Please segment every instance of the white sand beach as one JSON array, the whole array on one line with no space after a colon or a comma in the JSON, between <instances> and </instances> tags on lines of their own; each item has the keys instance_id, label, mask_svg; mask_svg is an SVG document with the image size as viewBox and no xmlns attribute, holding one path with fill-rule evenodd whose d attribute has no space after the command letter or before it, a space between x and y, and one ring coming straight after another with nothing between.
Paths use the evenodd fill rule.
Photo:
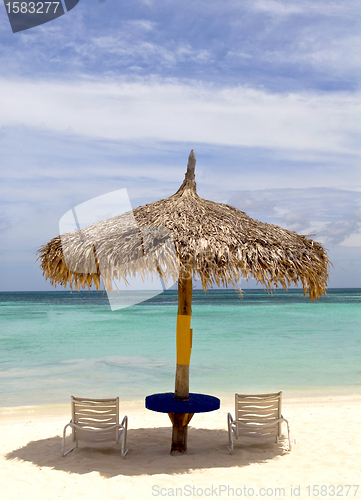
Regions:
<instances>
[{"instance_id":1,"label":"white sand beach","mask_svg":"<svg viewBox=\"0 0 361 500\"><path fill-rule=\"evenodd\" d=\"M317 398L283 399L283 414L290 422L292 436L297 442L291 452L287 452L287 439L280 443L261 443L245 446L236 441L235 452L231 456L227 449L226 415L228 411L234 413L233 400L222 400L220 411L195 415L190 426L188 438L188 454L174 457L170 455L171 427L168 416L144 409L144 402L121 403L121 414L127 414L129 419L128 442L129 451L125 459L121 458L120 449L114 445L97 448L80 443L78 448L65 457L61 457L61 438L63 427L70 419L70 406L10 408L0 408L0 479L1 500L38 499L44 500L63 499L143 499L177 497L196 498L251 498L257 496L280 498L346 497L361 498L361 472L361 436L360 432L361 396L326 396Z\"/></svg>"}]
</instances>

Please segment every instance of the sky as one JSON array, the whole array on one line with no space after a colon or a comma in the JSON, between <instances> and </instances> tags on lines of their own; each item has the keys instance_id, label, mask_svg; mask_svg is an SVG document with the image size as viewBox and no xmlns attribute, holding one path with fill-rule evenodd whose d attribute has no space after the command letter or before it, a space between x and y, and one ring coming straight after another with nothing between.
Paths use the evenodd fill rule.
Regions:
<instances>
[{"instance_id":1,"label":"sky","mask_svg":"<svg viewBox=\"0 0 361 500\"><path fill-rule=\"evenodd\" d=\"M196 174L198 194L202 197L235 206L254 218L308 235L325 246L331 261L329 287L361 287L361 195L360 138L361 9L359 1L305 0L290 1L264 0L134 0L127 2L112 0L81 0L74 9L51 22L13 34L4 8L0 7L0 277L0 291L53 290L43 276L35 257L37 249L59 233L59 220L72 208L113 191L126 188L132 208L172 195L182 183L190 150L194 149L197 157ZM251 280L241 288L253 287L255 282Z\"/></svg>"}]
</instances>

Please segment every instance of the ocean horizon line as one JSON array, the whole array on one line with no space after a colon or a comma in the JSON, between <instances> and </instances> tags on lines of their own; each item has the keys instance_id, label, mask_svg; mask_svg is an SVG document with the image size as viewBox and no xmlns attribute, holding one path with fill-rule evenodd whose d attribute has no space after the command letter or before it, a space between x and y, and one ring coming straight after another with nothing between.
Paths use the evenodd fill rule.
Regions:
<instances>
[{"instance_id":1,"label":"ocean horizon line","mask_svg":"<svg viewBox=\"0 0 361 500\"><path fill-rule=\"evenodd\" d=\"M278 292L286 293L290 291L298 291L304 293L302 288L293 286L286 289L280 288L265 289L265 288L226 288L210 288L205 291L201 288L194 288L192 292L204 292L202 293L225 291L233 291L237 292L238 290L247 291L265 292L266 294L270 294ZM93 292L98 293L106 293L106 290L87 289L79 290L61 289L63 290L0 290L0 293L62 293L66 292L73 293L89 293ZM326 291L337 290L361 290L361 286L359 287L331 287L326 289ZM119 292L141 292L160 291L157 289L133 289L129 290L119 290ZM178 289L166 289L159 293L173 292L178 293Z\"/></svg>"}]
</instances>

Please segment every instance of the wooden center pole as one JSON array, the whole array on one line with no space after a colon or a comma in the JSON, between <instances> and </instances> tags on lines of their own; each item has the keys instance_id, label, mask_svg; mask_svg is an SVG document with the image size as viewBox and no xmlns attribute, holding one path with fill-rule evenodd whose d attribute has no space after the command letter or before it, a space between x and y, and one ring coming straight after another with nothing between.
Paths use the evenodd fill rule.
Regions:
<instances>
[{"instance_id":1,"label":"wooden center pole","mask_svg":"<svg viewBox=\"0 0 361 500\"><path fill-rule=\"evenodd\" d=\"M190 323L190 319L192 312L191 306L192 298L192 276L190 270L180 274L178 282L178 316L189 316L189 318L180 318L180 323ZM171 454L179 454L186 453L187 449L187 438L188 424L193 414L177 413L172 416L173 429L172 430L172 439ZM179 340L177 337L177 362L175 382L175 398L182 399L187 399L189 396L189 364L179 364ZM189 334L191 337L191 330ZM178 328L178 320L177 325ZM190 347L189 352L190 355Z\"/></svg>"}]
</instances>

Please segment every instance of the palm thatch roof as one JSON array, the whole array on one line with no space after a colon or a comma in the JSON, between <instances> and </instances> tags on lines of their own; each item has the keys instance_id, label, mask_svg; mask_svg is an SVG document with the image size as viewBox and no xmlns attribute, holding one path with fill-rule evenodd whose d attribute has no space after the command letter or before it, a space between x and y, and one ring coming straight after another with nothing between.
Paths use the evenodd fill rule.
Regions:
<instances>
[{"instance_id":1,"label":"palm thatch roof","mask_svg":"<svg viewBox=\"0 0 361 500\"><path fill-rule=\"evenodd\" d=\"M92 225L84 229L55 237L38 251L43 273L52 285L73 286L78 290L94 283L99 290L101 274L107 290L112 290L112 278L126 278L139 272L143 277L149 274L161 275L164 279L171 278L176 282L179 272L191 272L194 278L200 277L204 291L215 284L224 286L231 285L236 286L239 279L252 277L269 289L282 285L284 289L293 284L302 286L306 295L308 289L311 300L320 297L325 291L327 285L329 260L322 245L307 237L271 224L263 223L251 218L241 211L231 206L202 199L197 195L194 171L196 159L192 150L183 184L175 194L167 198L137 208L133 211Z\"/></svg>"}]
</instances>

